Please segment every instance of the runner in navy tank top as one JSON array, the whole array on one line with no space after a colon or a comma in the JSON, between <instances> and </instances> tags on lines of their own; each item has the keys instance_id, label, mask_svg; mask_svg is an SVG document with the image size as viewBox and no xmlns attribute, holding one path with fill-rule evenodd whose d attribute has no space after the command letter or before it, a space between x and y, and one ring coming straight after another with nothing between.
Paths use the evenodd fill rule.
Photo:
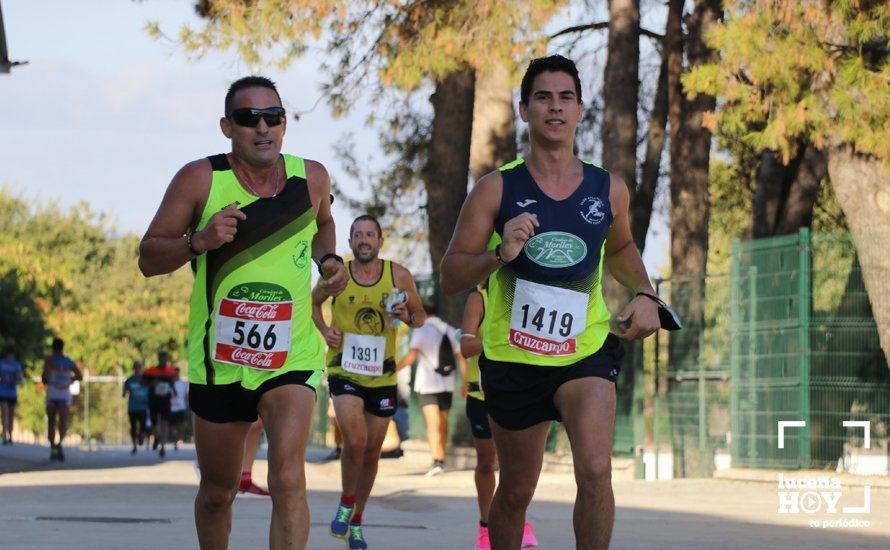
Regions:
<instances>
[{"instance_id":1,"label":"runner in navy tank top","mask_svg":"<svg viewBox=\"0 0 890 550\"><path fill-rule=\"evenodd\" d=\"M467 290L487 279L489 288L480 359L481 385L501 466L499 484L490 508L488 525L492 550L515 549L522 544L526 510L535 491L550 421L563 421L572 447L578 493L573 519L577 548L608 548L614 519L610 456L615 407L615 384L623 352L619 339L640 339L652 334L659 326L656 302L643 294L655 294L633 240L628 219L629 194L625 183L601 168L578 159L573 152L574 133L583 112L580 81L574 62L558 55L532 60L522 81L519 110L530 131L530 155L481 178L465 202L453 236L441 266L441 285L447 294ZM604 265L621 284L638 294L618 316L617 334L610 334L610 315L602 299L601 280Z\"/></svg>"}]
</instances>

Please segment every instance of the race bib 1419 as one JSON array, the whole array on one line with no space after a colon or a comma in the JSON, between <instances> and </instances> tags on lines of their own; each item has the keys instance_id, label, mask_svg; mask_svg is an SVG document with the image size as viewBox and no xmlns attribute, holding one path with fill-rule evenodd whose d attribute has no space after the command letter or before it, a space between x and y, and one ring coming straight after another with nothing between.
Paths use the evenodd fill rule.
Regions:
<instances>
[{"instance_id":1,"label":"race bib 1419","mask_svg":"<svg viewBox=\"0 0 890 550\"><path fill-rule=\"evenodd\" d=\"M577 337L586 329L586 318L590 295L581 292L535 283L520 279L516 283L510 325L509 340L510 346L539 355L554 356L571 355L577 351Z\"/></svg>"}]
</instances>

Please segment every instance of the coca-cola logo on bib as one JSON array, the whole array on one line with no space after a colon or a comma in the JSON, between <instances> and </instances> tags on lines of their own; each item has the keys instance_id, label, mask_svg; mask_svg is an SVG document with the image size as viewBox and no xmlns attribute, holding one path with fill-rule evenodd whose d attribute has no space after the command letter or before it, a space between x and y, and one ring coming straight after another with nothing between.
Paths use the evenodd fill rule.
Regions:
<instances>
[{"instance_id":1,"label":"coca-cola logo on bib","mask_svg":"<svg viewBox=\"0 0 890 550\"><path fill-rule=\"evenodd\" d=\"M240 303L235 307L235 314L240 317L245 317L257 320L272 320L276 319L278 309L280 304L266 304Z\"/></svg>"},{"instance_id":2,"label":"coca-cola logo on bib","mask_svg":"<svg viewBox=\"0 0 890 550\"><path fill-rule=\"evenodd\" d=\"M272 367L274 354L266 352L252 351L241 348L235 348L231 356L233 360L248 365L259 368L268 368Z\"/></svg>"}]
</instances>

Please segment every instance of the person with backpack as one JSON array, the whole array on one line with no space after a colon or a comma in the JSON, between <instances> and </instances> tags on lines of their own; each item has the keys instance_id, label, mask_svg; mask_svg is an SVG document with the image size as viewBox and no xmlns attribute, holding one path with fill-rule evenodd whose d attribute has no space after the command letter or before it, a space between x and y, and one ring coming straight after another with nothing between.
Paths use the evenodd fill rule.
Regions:
<instances>
[{"instance_id":1,"label":"person with backpack","mask_svg":"<svg viewBox=\"0 0 890 550\"><path fill-rule=\"evenodd\" d=\"M408 352L399 363L398 370L417 362L417 369L413 389L418 394L427 428L427 433L433 463L426 476L435 476L444 473L444 464L448 435L448 420L451 407L455 378L454 372L459 368L463 371L466 367L464 358L460 354L454 328L438 317L436 305L426 301L424 308L427 314L427 318L423 326L413 331Z\"/></svg>"}]
</instances>

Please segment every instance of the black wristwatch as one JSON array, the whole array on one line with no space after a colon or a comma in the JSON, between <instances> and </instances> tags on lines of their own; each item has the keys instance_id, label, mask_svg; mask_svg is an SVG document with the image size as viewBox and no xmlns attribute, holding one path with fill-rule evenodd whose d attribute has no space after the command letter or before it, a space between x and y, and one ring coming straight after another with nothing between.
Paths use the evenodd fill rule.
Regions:
<instances>
[{"instance_id":1,"label":"black wristwatch","mask_svg":"<svg viewBox=\"0 0 890 550\"><path fill-rule=\"evenodd\" d=\"M323 256L317 263L318 270L320 275L324 278L324 274L322 270L322 266L327 260L332 258L344 265L345 265L343 258L336 254L332 253L328 253Z\"/></svg>"}]
</instances>

